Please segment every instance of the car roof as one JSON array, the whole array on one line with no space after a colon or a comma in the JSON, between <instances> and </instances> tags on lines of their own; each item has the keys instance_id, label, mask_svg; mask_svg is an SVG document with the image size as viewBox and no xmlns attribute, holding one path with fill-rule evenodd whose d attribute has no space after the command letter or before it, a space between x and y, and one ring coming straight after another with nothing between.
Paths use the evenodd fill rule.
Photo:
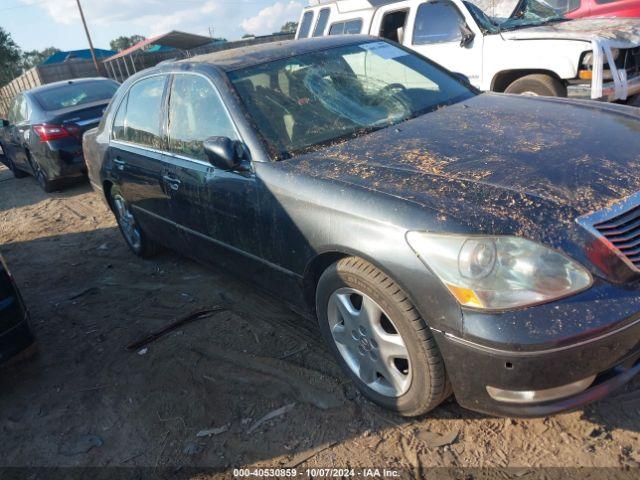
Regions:
<instances>
[{"instance_id":1,"label":"car roof","mask_svg":"<svg viewBox=\"0 0 640 480\"><path fill-rule=\"evenodd\" d=\"M114 82L113 80L108 78L102 77L90 77L88 78L81 78L69 80L60 81L47 84L40 86L24 92L30 94L37 93L57 88L65 85L80 84L92 82L97 81L107 81Z\"/></svg>"},{"instance_id":2,"label":"car roof","mask_svg":"<svg viewBox=\"0 0 640 480\"><path fill-rule=\"evenodd\" d=\"M261 44L220 51L194 57L176 62L178 64L188 63L193 64L207 64L214 65L225 71L231 71L281 59L322 50L361 43L376 40L380 42L380 38L364 35L344 35L340 36L329 36L305 39L281 41Z\"/></svg>"}]
</instances>

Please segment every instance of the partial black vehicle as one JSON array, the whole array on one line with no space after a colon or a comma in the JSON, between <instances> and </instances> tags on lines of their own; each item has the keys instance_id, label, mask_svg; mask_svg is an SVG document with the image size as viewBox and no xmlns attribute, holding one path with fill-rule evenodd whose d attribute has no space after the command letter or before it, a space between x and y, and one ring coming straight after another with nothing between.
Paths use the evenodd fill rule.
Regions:
<instances>
[{"instance_id":1,"label":"partial black vehicle","mask_svg":"<svg viewBox=\"0 0 640 480\"><path fill-rule=\"evenodd\" d=\"M82 152L82 136L87 130L97 126L107 105L119 86L117 82L103 78L90 78L53 83L18 94L11 103L8 118L1 121L0 130L0 147L4 153L4 161L16 177L21 178L31 173L45 191L50 192L67 183L86 177L86 167Z\"/></svg>"},{"instance_id":2,"label":"partial black vehicle","mask_svg":"<svg viewBox=\"0 0 640 480\"><path fill-rule=\"evenodd\" d=\"M453 392L461 406L495 415L545 416L598 399L632 379L640 369L640 118L632 107L488 93L482 94L428 59L395 44L360 35L285 42L223 52L158 66L126 80L114 98L100 127L85 134L84 149L92 185L104 194L132 251L147 257L164 245L208 264L230 268L288 300L306 304L317 316L323 336L346 372L369 399L406 416L419 415L435 407Z\"/></svg>"},{"instance_id":3,"label":"partial black vehicle","mask_svg":"<svg viewBox=\"0 0 640 480\"><path fill-rule=\"evenodd\" d=\"M0 254L0 364L4 363L10 359L30 349L33 349L35 340L30 326L28 313L18 289L2 256Z\"/></svg>"}]
</instances>

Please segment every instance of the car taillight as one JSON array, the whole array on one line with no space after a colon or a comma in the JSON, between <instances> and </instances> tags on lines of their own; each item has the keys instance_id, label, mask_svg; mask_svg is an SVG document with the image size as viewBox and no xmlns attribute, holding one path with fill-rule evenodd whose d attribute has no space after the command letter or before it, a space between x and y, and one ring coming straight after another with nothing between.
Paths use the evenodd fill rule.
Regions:
<instances>
[{"instance_id":1,"label":"car taillight","mask_svg":"<svg viewBox=\"0 0 640 480\"><path fill-rule=\"evenodd\" d=\"M33 126L34 131L42 142L46 142L71 137L76 137L80 134L78 126L72 125L63 125L42 124Z\"/></svg>"}]
</instances>

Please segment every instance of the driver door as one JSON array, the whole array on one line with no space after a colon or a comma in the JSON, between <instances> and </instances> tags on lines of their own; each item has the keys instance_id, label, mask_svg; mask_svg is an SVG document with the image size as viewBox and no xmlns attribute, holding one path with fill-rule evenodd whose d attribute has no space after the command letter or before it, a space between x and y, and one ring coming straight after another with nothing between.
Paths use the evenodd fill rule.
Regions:
<instances>
[{"instance_id":1,"label":"driver door","mask_svg":"<svg viewBox=\"0 0 640 480\"><path fill-rule=\"evenodd\" d=\"M257 208L256 177L252 172L225 171L212 165L204 154L203 143L207 138L215 136L226 137L236 140L241 139L218 91L208 79L200 75L175 73L170 88L167 129L167 151L164 156L167 169L163 176L166 191L170 192L172 219L181 232L186 252L201 259L216 263L224 263L232 252L258 256L260 244L256 234Z\"/></svg>"},{"instance_id":2,"label":"driver door","mask_svg":"<svg viewBox=\"0 0 640 480\"><path fill-rule=\"evenodd\" d=\"M470 83L479 88L481 84L483 36L471 18L467 19L454 3L449 0L432 0L419 5L417 9L412 10L405 38L405 45L448 69L452 72L464 75ZM463 29L473 32L473 39L463 43Z\"/></svg>"}]
</instances>

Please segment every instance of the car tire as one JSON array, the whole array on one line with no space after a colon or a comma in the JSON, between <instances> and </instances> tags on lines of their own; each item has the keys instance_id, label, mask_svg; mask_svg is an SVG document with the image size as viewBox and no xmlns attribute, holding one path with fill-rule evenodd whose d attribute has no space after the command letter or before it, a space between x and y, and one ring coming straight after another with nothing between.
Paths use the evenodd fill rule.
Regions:
<instances>
[{"instance_id":1,"label":"car tire","mask_svg":"<svg viewBox=\"0 0 640 480\"><path fill-rule=\"evenodd\" d=\"M28 151L26 154L29 163L32 169L33 175L40 186L46 193L51 193L57 190L57 184L47 178L46 173L42 169L35 158L34 159Z\"/></svg>"},{"instance_id":2,"label":"car tire","mask_svg":"<svg viewBox=\"0 0 640 480\"><path fill-rule=\"evenodd\" d=\"M565 85L558 79L545 74L531 74L520 78L511 83L506 89L504 93L538 96L567 97L567 90Z\"/></svg>"},{"instance_id":3,"label":"car tire","mask_svg":"<svg viewBox=\"0 0 640 480\"><path fill-rule=\"evenodd\" d=\"M24 172L16 167L12 160L6 152L3 145L1 143L0 145L1 146L4 153L4 162L5 164L9 169L12 173L15 178L23 178L28 175L26 172Z\"/></svg>"},{"instance_id":4,"label":"car tire","mask_svg":"<svg viewBox=\"0 0 640 480\"><path fill-rule=\"evenodd\" d=\"M7 161L8 167L11 171L14 177L18 179L26 177L28 174L25 172L17 168L11 159L8 156L6 157Z\"/></svg>"},{"instance_id":5,"label":"car tire","mask_svg":"<svg viewBox=\"0 0 640 480\"><path fill-rule=\"evenodd\" d=\"M154 256L162 250L158 244L150 239L148 237L138 224L127 202L118 187L114 185L111 187L109 201L117 221L121 233L130 250L136 255L142 258L149 258Z\"/></svg>"},{"instance_id":6,"label":"car tire","mask_svg":"<svg viewBox=\"0 0 640 480\"><path fill-rule=\"evenodd\" d=\"M353 380L364 395L377 404L407 417L421 415L435 408L451 394L451 387L446 374L444 361L427 325L401 288L391 278L374 266L361 258L347 257L333 264L320 277L316 293L316 309L322 334L343 369Z\"/></svg>"}]
</instances>

